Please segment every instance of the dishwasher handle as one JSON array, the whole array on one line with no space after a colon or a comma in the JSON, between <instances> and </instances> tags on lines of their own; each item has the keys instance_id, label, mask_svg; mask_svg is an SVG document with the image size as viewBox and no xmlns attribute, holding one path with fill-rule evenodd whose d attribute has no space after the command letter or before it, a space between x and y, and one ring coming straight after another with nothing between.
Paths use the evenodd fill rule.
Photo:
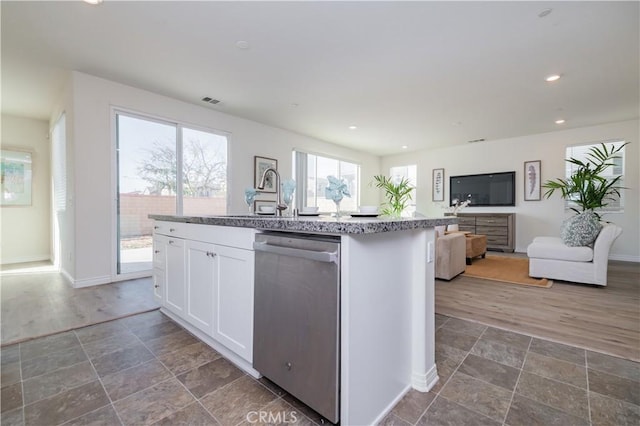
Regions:
<instances>
[{"instance_id":1,"label":"dishwasher handle","mask_svg":"<svg viewBox=\"0 0 640 426\"><path fill-rule=\"evenodd\" d=\"M264 252L277 254L286 256L297 257L321 262L332 263L339 265L338 252L316 251L293 248L273 245L271 245L265 242L254 242L253 245L254 250Z\"/></svg>"}]
</instances>

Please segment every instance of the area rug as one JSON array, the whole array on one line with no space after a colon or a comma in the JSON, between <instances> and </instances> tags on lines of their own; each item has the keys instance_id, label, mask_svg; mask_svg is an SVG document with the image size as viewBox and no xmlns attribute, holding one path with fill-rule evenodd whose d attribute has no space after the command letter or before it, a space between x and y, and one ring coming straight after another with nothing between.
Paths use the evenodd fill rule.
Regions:
<instances>
[{"instance_id":1,"label":"area rug","mask_svg":"<svg viewBox=\"0 0 640 426\"><path fill-rule=\"evenodd\" d=\"M529 277L528 272L528 258L519 258L499 256L487 256L483 259L474 259L471 265L467 265L464 274L466 276L514 284L533 286L547 288L552 287L553 281L545 278L539 279Z\"/></svg>"}]
</instances>

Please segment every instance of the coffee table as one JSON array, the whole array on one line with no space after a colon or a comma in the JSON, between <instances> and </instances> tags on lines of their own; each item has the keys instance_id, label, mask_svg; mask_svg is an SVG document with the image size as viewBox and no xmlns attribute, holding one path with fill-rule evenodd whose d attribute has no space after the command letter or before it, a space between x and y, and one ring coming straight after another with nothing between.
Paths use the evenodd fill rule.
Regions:
<instances>
[{"instance_id":1,"label":"coffee table","mask_svg":"<svg viewBox=\"0 0 640 426\"><path fill-rule=\"evenodd\" d=\"M471 234L465 234L466 244L466 265L472 265L472 258L480 256L484 259L486 254L487 239L487 235Z\"/></svg>"}]
</instances>

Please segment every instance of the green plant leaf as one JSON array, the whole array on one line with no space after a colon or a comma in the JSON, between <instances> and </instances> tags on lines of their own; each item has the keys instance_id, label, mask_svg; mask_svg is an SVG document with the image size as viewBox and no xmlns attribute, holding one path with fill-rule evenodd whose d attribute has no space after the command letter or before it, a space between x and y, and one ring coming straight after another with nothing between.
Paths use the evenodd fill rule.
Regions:
<instances>
[{"instance_id":1,"label":"green plant leaf","mask_svg":"<svg viewBox=\"0 0 640 426\"><path fill-rule=\"evenodd\" d=\"M619 186L619 182L622 176L618 176L612 179L608 179L602 175L605 170L615 165L614 160L621 157L617 154L628 144L628 142L616 147L612 144L609 148L604 142L599 146L591 147L586 155L587 161L571 158L564 160L578 167L567 180L561 178L546 181L542 186L546 189L544 195L547 199L556 191L560 192L562 198L570 200L578 205L582 210L592 210L604 207L608 204L605 200L615 200L614 195L620 196L620 190L625 188ZM575 207L570 208L575 211L580 212Z\"/></svg>"},{"instance_id":2,"label":"green plant leaf","mask_svg":"<svg viewBox=\"0 0 640 426\"><path fill-rule=\"evenodd\" d=\"M406 178L402 178L399 182L394 182L391 177L376 175L374 178L376 187L384 190L386 201L382 205L382 209L381 211L383 215L394 216L399 217L404 209L406 208L408 201L412 199L411 193L414 188Z\"/></svg>"}]
</instances>

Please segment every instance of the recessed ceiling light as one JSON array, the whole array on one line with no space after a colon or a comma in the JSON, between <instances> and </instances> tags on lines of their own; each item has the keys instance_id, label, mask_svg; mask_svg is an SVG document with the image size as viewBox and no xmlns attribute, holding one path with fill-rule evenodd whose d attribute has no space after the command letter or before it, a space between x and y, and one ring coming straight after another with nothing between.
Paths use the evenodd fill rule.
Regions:
<instances>
[{"instance_id":1,"label":"recessed ceiling light","mask_svg":"<svg viewBox=\"0 0 640 426\"><path fill-rule=\"evenodd\" d=\"M348 127L350 130L356 130L357 128L357 126L353 125L352 125Z\"/></svg>"},{"instance_id":2,"label":"recessed ceiling light","mask_svg":"<svg viewBox=\"0 0 640 426\"><path fill-rule=\"evenodd\" d=\"M86 3L93 5L97 5L103 2L103 0L82 0Z\"/></svg>"},{"instance_id":3,"label":"recessed ceiling light","mask_svg":"<svg viewBox=\"0 0 640 426\"><path fill-rule=\"evenodd\" d=\"M563 119L562 119L555 120L555 123L558 124L564 124L565 122L565 120Z\"/></svg>"},{"instance_id":4,"label":"recessed ceiling light","mask_svg":"<svg viewBox=\"0 0 640 426\"><path fill-rule=\"evenodd\" d=\"M545 78L545 81L549 82L553 82L559 80L561 77L561 75L557 74L552 74L554 75L550 75Z\"/></svg>"},{"instance_id":5,"label":"recessed ceiling light","mask_svg":"<svg viewBox=\"0 0 640 426\"><path fill-rule=\"evenodd\" d=\"M538 17L542 18L547 16L551 13L553 9L549 8L546 8L539 12Z\"/></svg>"},{"instance_id":6,"label":"recessed ceiling light","mask_svg":"<svg viewBox=\"0 0 640 426\"><path fill-rule=\"evenodd\" d=\"M249 42L242 40L238 40L235 45L239 49L245 50L250 48L250 46Z\"/></svg>"},{"instance_id":7,"label":"recessed ceiling light","mask_svg":"<svg viewBox=\"0 0 640 426\"><path fill-rule=\"evenodd\" d=\"M409 147L406 145L401 146L402 149L406 149Z\"/></svg>"}]
</instances>

